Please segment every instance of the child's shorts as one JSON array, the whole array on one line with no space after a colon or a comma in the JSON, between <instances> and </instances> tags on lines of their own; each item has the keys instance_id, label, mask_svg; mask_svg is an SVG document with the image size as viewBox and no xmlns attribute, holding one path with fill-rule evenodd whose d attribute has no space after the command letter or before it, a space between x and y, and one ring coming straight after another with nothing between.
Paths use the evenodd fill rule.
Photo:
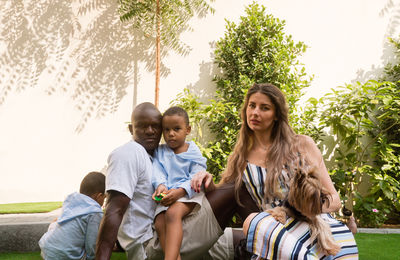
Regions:
<instances>
[{"instance_id":1,"label":"child's shorts","mask_svg":"<svg viewBox=\"0 0 400 260\"><path fill-rule=\"evenodd\" d=\"M177 200L178 201L184 203L196 203L196 205L192 211L188 216L195 213L196 212L201 208L202 202L204 196L204 192L199 192L201 193L196 193L193 197L189 199L187 196L185 196ZM155 212L155 217L162 212L166 211L169 208L165 206L164 206L159 203L158 202Z\"/></svg>"}]
</instances>

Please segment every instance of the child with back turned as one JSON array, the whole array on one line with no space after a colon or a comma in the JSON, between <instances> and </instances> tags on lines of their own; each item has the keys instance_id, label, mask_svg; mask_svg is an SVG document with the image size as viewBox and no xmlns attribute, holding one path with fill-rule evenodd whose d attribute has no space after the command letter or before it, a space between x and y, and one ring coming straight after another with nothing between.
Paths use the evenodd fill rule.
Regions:
<instances>
[{"instance_id":1,"label":"child with back turned","mask_svg":"<svg viewBox=\"0 0 400 260\"><path fill-rule=\"evenodd\" d=\"M174 260L181 259L179 253L182 241L182 219L193 211L196 205L200 205L204 195L196 193L191 189L190 182L192 176L198 172L206 170L206 160L202 155L199 149L194 142L185 142L186 136L190 133L191 129L188 116L186 111L179 107L170 107L163 115L162 123L163 135L166 145L160 145L155 155L153 162L153 185L156 190L153 195L153 200L163 192L164 196L156 209L154 225L159 237L160 243L165 255L165 260Z\"/></svg>"},{"instance_id":2,"label":"child with back turned","mask_svg":"<svg viewBox=\"0 0 400 260\"><path fill-rule=\"evenodd\" d=\"M95 259L95 245L100 222L103 215L102 207L105 197L105 175L99 172L90 172L84 178L81 183L79 193L76 192L68 195L63 203L61 216L54 222L50 225L48 230L41 238L39 242L42 257L46 260L81 259Z\"/></svg>"}]
</instances>

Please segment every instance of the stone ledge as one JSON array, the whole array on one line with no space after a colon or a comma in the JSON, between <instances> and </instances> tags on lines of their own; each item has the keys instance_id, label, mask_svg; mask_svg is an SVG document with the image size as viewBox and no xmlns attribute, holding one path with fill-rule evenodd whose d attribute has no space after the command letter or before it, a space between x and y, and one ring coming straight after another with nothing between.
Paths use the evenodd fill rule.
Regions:
<instances>
[{"instance_id":1,"label":"stone ledge","mask_svg":"<svg viewBox=\"0 0 400 260\"><path fill-rule=\"evenodd\" d=\"M400 229L382 228L357 228L357 232L360 233L365 233L382 234L400 234Z\"/></svg>"},{"instance_id":2,"label":"stone ledge","mask_svg":"<svg viewBox=\"0 0 400 260\"><path fill-rule=\"evenodd\" d=\"M35 223L11 224L0 224L0 253L11 252L27 252L40 251L38 243L41 237L47 230L50 223L37 222Z\"/></svg>"}]
</instances>

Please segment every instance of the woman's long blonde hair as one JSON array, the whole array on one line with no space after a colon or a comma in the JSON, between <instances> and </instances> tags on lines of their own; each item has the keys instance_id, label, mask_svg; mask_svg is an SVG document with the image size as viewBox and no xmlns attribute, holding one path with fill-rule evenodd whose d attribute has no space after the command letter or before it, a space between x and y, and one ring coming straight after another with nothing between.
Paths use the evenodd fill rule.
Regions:
<instances>
[{"instance_id":1,"label":"woman's long blonde hair","mask_svg":"<svg viewBox=\"0 0 400 260\"><path fill-rule=\"evenodd\" d=\"M221 183L235 183L235 195L236 199L240 204L239 195L239 191L242 184L242 176L246 166L249 152L252 148L254 141L254 133L249 127L247 123L247 116L246 111L249 101L250 96L256 93L261 93L269 97L275 108L276 121L274 123L271 133L271 138L272 142L265 159L268 171L265 182L265 195L266 199L281 197L278 184L278 178L285 164L289 166L296 160L296 135L289 124L288 117L288 106L285 97L279 88L269 83L259 84L255 83L248 91L241 111L241 116L242 124L239 133L238 140L231 155L229 156L226 169L222 175Z\"/></svg>"}]
</instances>

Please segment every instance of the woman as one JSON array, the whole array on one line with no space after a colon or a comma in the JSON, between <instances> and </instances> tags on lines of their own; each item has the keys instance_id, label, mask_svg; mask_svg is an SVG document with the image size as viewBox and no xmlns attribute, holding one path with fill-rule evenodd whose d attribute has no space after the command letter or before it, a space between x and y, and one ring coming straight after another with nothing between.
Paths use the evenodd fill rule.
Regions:
<instances>
[{"instance_id":1,"label":"woman","mask_svg":"<svg viewBox=\"0 0 400 260\"><path fill-rule=\"evenodd\" d=\"M248 91L241 113L242 123L237 143L228 161L227 169L222 176L221 183L235 183L235 198L240 204L239 190L243 184L261 211L280 205L288 191L290 180L293 175L293 169L302 162L306 162L302 167L307 171L314 171L318 173L321 184L328 194L329 202L324 204L323 212L331 212L338 211L341 205L339 196L331 180L318 147L310 137L295 134L288 122L288 106L282 92L275 86L271 84L254 84ZM277 258L281 259L299 256L322 258L324 253L318 251L313 241L306 241L310 236L307 223L294 223L288 220L285 226L281 225L266 212L252 214L245 220L244 231L247 236L247 250L263 258ZM341 244L342 250L337 256L345 255L348 257L354 255L357 259L357 249L351 232L343 225L330 217L326 219L333 226L337 226L341 234L346 234L344 238L348 240L347 244ZM192 187L198 192L202 183L204 183L207 191L215 188L210 175L205 172L192 178ZM343 246L352 250L343 250ZM289 222L293 226L287 226Z\"/></svg>"}]
</instances>

